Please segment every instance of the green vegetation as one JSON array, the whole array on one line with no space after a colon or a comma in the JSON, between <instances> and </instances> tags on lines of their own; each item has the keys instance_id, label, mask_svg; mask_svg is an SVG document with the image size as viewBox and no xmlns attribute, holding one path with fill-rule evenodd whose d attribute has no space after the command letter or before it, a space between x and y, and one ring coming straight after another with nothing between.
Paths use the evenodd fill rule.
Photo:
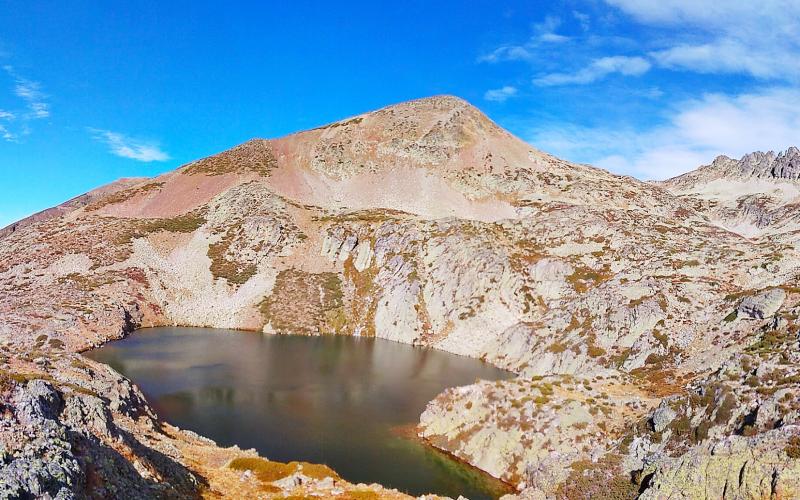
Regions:
<instances>
[{"instance_id":1,"label":"green vegetation","mask_svg":"<svg viewBox=\"0 0 800 500\"><path fill-rule=\"evenodd\" d=\"M612 500L625 500L637 498L639 486L631 477L623 472L620 465L621 457L614 455L607 455L595 463L588 460L575 461L571 466L570 473L566 481L559 486L556 492L556 498L573 500L580 499L591 499L600 498Z\"/></svg>"},{"instance_id":2,"label":"green vegetation","mask_svg":"<svg viewBox=\"0 0 800 500\"><path fill-rule=\"evenodd\" d=\"M197 212L192 212L187 214L165 219L141 219L137 220L131 225L117 235L115 243L121 245L131 243L133 239L147 236L147 235L163 231L167 232L182 233L192 233L201 227L206 221L203 215Z\"/></svg>"},{"instance_id":3,"label":"green vegetation","mask_svg":"<svg viewBox=\"0 0 800 500\"><path fill-rule=\"evenodd\" d=\"M235 285L239 285L243 284L256 274L257 270L256 265L251 263L242 263L228 258L229 250L235 239L235 237L233 229L229 229L220 241L210 245L207 254L211 261L210 270L215 279L224 278L230 284Z\"/></svg>"},{"instance_id":4,"label":"green vegetation","mask_svg":"<svg viewBox=\"0 0 800 500\"><path fill-rule=\"evenodd\" d=\"M343 333L348 323L344 308L344 297L341 280L338 274L334 273L313 274L293 269L287 269L278 274L272 294L264 299L260 305L260 310L264 319L278 332L311 335L322 333Z\"/></svg>"}]
</instances>

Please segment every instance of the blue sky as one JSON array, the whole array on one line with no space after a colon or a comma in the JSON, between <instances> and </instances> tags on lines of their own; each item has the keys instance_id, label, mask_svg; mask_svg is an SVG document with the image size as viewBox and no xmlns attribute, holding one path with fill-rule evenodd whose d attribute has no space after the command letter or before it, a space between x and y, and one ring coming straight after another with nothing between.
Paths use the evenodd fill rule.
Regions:
<instances>
[{"instance_id":1,"label":"blue sky","mask_svg":"<svg viewBox=\"0 0 800 500\"><path fill-rule=\"evenodd\" d=\"M751 150L783 149L800 141L800 0L727 1L693 0L586 0L435 2L342 2L340 6L319 2L49 2L0 0L0 226L123 176L152 176L255 137L276 137L397 102L433 94L452 93L470 101L503 126L538 147L573 161L585 162L641 178L663 178L688 170L721 154L739 156Z\"/></svg>"}]
</instances>

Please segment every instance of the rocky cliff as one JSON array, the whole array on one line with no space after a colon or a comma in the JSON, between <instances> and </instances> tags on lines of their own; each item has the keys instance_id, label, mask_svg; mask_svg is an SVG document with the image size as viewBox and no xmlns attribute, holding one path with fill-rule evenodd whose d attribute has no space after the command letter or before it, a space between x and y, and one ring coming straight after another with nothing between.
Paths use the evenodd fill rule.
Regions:
<instances>
[{"instance_id":1,"label":"rocky cliff","mask_svg":"<svg viewBox=\"0 0 800 500\"><path fill-rule=\"evenodd\" d=\"M140 326L171 325L228 327L284 334L333 334L374 336L481 358L520 375L512 380L450 389L431 402L421 418L420 435L429 442L513 484L525 498L618 496L660 498L685 490L690 498L789 496L798 488L796 440L798 380L792 361L797 354L798 254L794 227L797 151L754 156L741 162L725 159L664 184L650 184L554 158L511 136L462 99L444 96L404 103L275 140L254 140L158 177L118 183L0 234L0 336L7 349L47 367L49 376L70 384L75 376L59 358L86 363L76 352L125 335ZM230 452L155 422L161 433L120 458L134 468L119 476L184 495L207 488L225 493ZM38 376L12 382L4 393L8 429L17 429L30 419L17 411L22 391L57 401L40 412L67 430L74 414L68 391ZM65 491L97 493L90 468L79 460L57 485ZM171 465L151 478L134 465L163 442L171 443ZM99 387L97 407L115 419L128 418ZM21 457L38 456L7 445L5 472ZM750 186L744 201L729 193L731 184ZM8 357L2 369L13 375L27 372ZM199 446L217 461L199 460L186 447ZM98 380L121 380L114 372L95 366ZM773 200L767 212L752 209L759 195ZM54 482L44 479L23 488L36 493ZM65 458L79 444L64 440Z\"/></svg>"},{"instance_id":2,"label":"rocky cliff","mask_svg":"<svg viewBox=\"0 0 800 500\"><path fill-rule=\"evenodd\" d=\"M661 184L684 201L707 215L712 222L747 237L754 237L771 235L775 236L794 231L798 228L797 208L800 203L800 193L798 181L800 174L800 150L794 146L783 152L755 152L744 156L738 161L721 155L709 165L666 181Z\"/></svg>"}]
</instances>

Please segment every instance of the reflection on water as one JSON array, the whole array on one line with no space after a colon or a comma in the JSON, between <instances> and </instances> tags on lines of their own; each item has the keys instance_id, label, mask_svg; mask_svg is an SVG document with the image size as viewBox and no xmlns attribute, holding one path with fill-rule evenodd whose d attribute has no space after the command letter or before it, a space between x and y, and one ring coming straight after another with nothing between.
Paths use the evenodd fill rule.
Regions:
<instances>
[{"instance_id":1,"label":"reflection on water","mask_svg":"<svg viewBox=\"0 0 800 500\"><path fill-rule=\"evenodd\" d=\"M439 452L391 432L394 427L416 423L427 402L447 387L472 383L477 379L501 379L509 375L480 361L388 341L350 337L309 337L275 336L200 328L158 328L141 330L126 339L106 345L87 354L91 358L105 362L136 382L163 419L211 438L224 446L237 444L244 448L253 447L270 459L283 461L298 460L328 464L349 481L384 484L413 494L435 493L456 497L460 494L472 499L495 498L503 492L495 482Z\"/></svg>"}]
</instances>

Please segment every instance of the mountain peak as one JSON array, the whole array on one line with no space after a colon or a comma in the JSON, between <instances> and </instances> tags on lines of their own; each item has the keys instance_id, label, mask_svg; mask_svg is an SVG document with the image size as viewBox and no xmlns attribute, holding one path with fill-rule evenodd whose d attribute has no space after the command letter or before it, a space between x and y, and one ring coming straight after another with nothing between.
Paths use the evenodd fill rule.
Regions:
<instances>
[{"instance_id":1,"label":"mountain peak","mask_svg":"<svg viewBox=\"0 0 800 500\"><path fill-rule=\"evenodd\" d=\"M773 151L764 152L758 151L744 155L736 164L734 170L729 174L739 177L753 177L763 179L799 180L800 176L800 150L796 147L792 146L785 151L777 153Z\"/></svg>"},{"instance_id":2,"label":"mountain peak","mask_svg":"<svg viewBox=\"0 0 800 500\"><path fill-rule=\"evenodd\" d=\"M793 146L782 152L766 151L768 152L757 151L746 154L737 160L724 155L717 156L711 164L702 166L695 170L667 180L663 182L667 187L676 188L681 190L690 189L702 184L706 184L717 179L725 179L733 181L745 181L751 179L758 179L772 181L795 181L800 180L800 149Z\"/></svg>"}]
</instances>

